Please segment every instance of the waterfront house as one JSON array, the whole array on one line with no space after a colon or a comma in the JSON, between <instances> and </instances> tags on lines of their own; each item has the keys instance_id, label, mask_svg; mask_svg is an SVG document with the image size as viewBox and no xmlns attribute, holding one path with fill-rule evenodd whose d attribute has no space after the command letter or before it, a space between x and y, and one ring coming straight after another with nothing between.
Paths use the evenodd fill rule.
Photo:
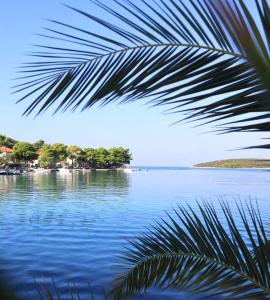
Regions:
<instances>
[{"instance_id":1,"label":"waterfront house","mask_svg":"<svg viewBox=\"0 0 270 300\"><path fill-rule=\"evenodd\" d=\"M12 149L5 146L0 146L0 157L7 157L13 153L13 150Z\"/></svg>"},{"instance_id":2,"label":"waterfront house","mask_svg":"<svg viewBox=\"0 0 270 300\"><path fill-rule=\"evenodd\" d=\"M34 167L38 167L40 163L41 155L41 149L40 149L36 151L37 157L34 161L33 159L32 166Z\"/></svg>"},{"instance_id":3,"label":"waterfront house","mask_svg":"<svg viewBox=\"0 0 270 300\"><path fill-rule=\"evenodd\" d=\"M12 149L5 146L0 146L0 158L4 159L5 162L8 163L12 161L11 156L13 152L13 150Z\"/></svg>"}]
</instances>

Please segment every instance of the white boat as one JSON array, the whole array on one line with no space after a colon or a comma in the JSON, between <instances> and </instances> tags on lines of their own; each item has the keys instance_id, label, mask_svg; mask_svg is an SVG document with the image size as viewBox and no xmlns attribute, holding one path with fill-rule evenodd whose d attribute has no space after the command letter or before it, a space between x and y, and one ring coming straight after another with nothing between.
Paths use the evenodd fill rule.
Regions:
<instances>
[{"instance_id":1,"label":"white boat","mask_svg":"<svg viewBox=\"0 0 270 300\"><path fill-rule=\"evenodd\" d=\"M60 175L61 174L68 174L72 172L72 170L67 168L60 168L58 170Z\"/></svg>"},{"instance_id":2,"label":"white boat","mask_svg":"<svg viewBox=\"0 0 270 300\"><path fill-rule=\"evenodd\" d=\"M35 169L34 168L33 173L41 174L45 174L50 172L49 171L48 169L38 168L39 169Z\"/></svg>"}]
</instances>

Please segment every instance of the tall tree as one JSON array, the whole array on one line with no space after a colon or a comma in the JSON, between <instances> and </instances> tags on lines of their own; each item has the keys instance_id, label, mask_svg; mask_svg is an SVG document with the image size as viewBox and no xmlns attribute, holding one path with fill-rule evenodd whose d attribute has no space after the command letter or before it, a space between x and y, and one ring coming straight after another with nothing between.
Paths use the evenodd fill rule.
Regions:
<instances>
[{"instance_id":1,"label":"tall tree","mask_svg":"<svg viewBox=\"0 0 270 300\"><path fill-rule=\"evenodd\" d=\"M56 143L51 145L51 149L53 152L54 157L57 162L64 162L66 159L68 155L67 148L67 146L61 143Z\"/></svg>"},{"instance_id":2,"label":"tall tree","mask_svg":"<svg viewBox=\"0 0 270 300\"><path fill-rule=\"evenodd\" d=\"M4 135L0 134L0 146L5 146L12 149L17 142L17 141L11 138Z\"/></svg>"},{"instance_id":3,"label":"tall tree","mask_svg":"<svg viewBox=\"0 0 270 300\"><path fill-rule=\"evenodd\" d=\"M108 150L105 150L107 149L101 147L96 150L96 167L99 168L106 168L110 167L109 154Z\"/></svg>"},{"instance_id":4,"label":"tall tree","mask_svg":"<svg viewBox=\"0 0 270 300\"><path fill-rule=\"evenodd\" d=\"M126 149L122 147L114 147L109 149L109 154L108 159L110 163L111 166L116 167L120 167L124 165L125 164L129 164L132 157L130 153L129 154L129 149Z\"/></svg>"},{"instance_id":5,"label":"tall tree","mask_svg":"<svg viewBox=\"0 0 270 300\"><path fill-rule=\"evenodd\" d=\"M13 148L14 152L13 154L15 159L16 159L23 162L28 163L36 159L37 158L37 154L35 149L32 144L25 142L19 142L15 144Z\"/></svg>"},{"instance_id":6,"label":"tall tree","mask_svg":"<svg viewBox=\"0 0 270 300\"><path fill-rule=\"evenodd\" d=\"M82 151L83 150L79 147L75 145L72 145L68 146L66 150L68 155L68 157L72 162L72 168L74 165L74 163L77 163L77 160L79 156Z\"/></svg>"},{"instance_id":7,"label":"tall tree","mask_svg":"<svg viewBox=\"0 0 270 300\"><path fill-rule=\"evenodd\" d=\"M55 157L55 153L52 148L51 145L45 144L44 144L40 150L39 153L39 161L40 167L45 168L52 168L55 166L56 162Z\"/></svg>"},{"instance_id":8,"label":"tall tree","mask_svg":"<svg viewBox=\"0 0 270 300\"><path fill-rule=\"evenodd\" d=\"M96 149L92 148L86 148L85 151L85 156L86 160L89 165L90 168L96 168L97 162L97 153Z\"/></svg>"},{"instance_id":9,"label":"tall tree","mask_svg":"<svg viewBox=\"0 0 270 300\"><path fill-rule=\"evenodd\" d=\"M81 149L81 150L78 154L76 160L78 164L78 167L84 167L87 162L86 156L86 152L85 149Z\"/></svg>"},{"instance_id":10,"label":"tall tree","mask_svg":"<svg viewBox=\"0 0 270 300\"><path fill-rule=\"evenodd\" d=\"M33 147L34 147L36 151L40 150L45 143L45 141L43 140L40 140L36 141L34 144L33 142Z\"/></svg>"}]
</instances>

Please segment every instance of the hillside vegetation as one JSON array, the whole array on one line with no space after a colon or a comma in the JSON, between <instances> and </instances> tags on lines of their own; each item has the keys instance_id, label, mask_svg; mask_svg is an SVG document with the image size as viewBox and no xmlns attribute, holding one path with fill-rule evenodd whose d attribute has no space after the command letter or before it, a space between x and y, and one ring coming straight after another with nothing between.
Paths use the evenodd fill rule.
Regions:
<instances>
[{"instance_id":1,"label":"hillside vegetation","mask_svg":"<svg viewBox=\"0 0 270 300\"><path fill-rule=\"evenodd\" d=\"M194 165L194 167L201 168L270 168L270 159L229 159L227 160L221 160L203 163L201 163Z\"/></svg>"}]
</instances>

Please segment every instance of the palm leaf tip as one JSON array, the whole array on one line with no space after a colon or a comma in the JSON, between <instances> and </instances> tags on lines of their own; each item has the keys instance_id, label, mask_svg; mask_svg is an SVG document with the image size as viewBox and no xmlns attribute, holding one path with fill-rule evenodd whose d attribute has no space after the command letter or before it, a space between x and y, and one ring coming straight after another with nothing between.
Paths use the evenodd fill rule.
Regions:
<instances>
[{"instance_id":1,"label":"palm leaf tip","mask_svg":"<svg viewBox=\"0 0 270 300\"><path fill-rule=\"evenodd\" d=\"M166 288L198 295L200 297L219 297L229 299L270 299L269 252L269 243L260 214L252 205L238 206L238 210L245 232L239 230L228 204L223 202L221 205L224 223L221 222L214 207L210 204L198 205L199 209L195 210L181 206L175 212L174 216L169 216L169 221L162 221L155 229L132 242L130 250L125 255L125 259L127 271L117 282L114 292L117 299L124 299L138 293L144 292L151 287Z\"/></svg>"}]
</instances>

